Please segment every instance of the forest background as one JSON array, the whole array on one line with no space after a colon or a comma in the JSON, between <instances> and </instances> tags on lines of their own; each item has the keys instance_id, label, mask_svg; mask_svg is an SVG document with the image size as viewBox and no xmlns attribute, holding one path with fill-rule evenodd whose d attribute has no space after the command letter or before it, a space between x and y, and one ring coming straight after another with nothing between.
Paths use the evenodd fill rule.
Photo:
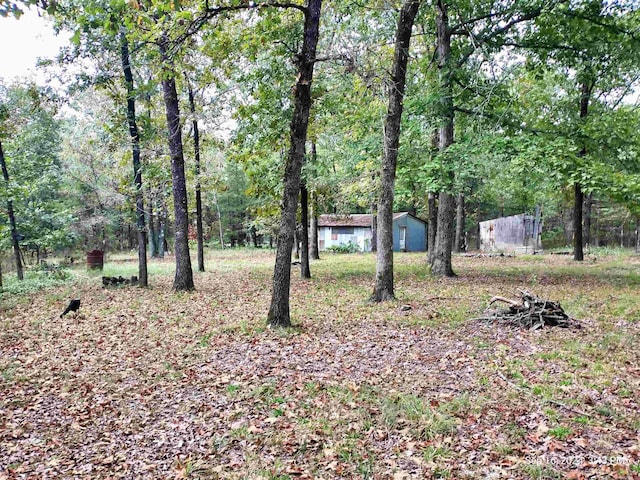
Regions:
<instances>
[{"instance_id":1,"label":"forest background","mask_svg":"<svg viewBox=\"0 0 640 480\"><path fill-rule=\"evenodd\" d=\"M5 271L27 262L35 265L52 253L77 260L94 247L107 252L138 249L142 286L147 283L143 260L170 251L176 255L176 290L193 288L189 250L198 250L198 269L203 270L203 248L243 245L289 247L295 237L311 242L311 256L317 256L316 215L408 211L429 221L431 271L437 275L452 275L450 252L476 248L478 221L542 208L545 225L542 243L548 248L572 245L575 260L582 260L585 248L605 246L638 247L638 212L638 11L634 2L560 1L462 2L326 2L322 5L273 2L178 3L98 2L15 3L4 0L1 13L18 17L30 5L52 18L57 29L73 34L56 61L42 62L51 77L47 87L19 80L2 86L3 205L8 207L1 221ZM379 251L376 296L393 295L389 263ZM315 7L321 33L310 43L309 22ZM311 225L310 239L289 225ZM300 183L303 203L296 220L295 206ZM386 219L379 217L380 238L384 243ZM309 262L302 247L303 266Z\"/></svg>"}]
</instances>

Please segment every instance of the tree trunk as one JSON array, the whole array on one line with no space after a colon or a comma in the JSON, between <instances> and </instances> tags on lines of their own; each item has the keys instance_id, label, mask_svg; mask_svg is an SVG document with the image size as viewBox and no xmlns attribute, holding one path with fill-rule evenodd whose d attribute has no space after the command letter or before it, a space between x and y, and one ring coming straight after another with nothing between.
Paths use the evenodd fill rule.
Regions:
<instances>
[{"instance_id":1,"label":"tree trunk","mask_svg":"<svg viewBox=\"0 0 640 480\"><path fill-rule=\"evenodd\" d=\"M440 87L442 91L442 124L439 130L438 149L442 153L454 142L454 109L452 91L452 76L450 56L451 50L451 38L452 32L450 27L446 6L442 0L437 0L437 7L436 23L437 31L437 52ZM432 266L432 274L439 276L454 276L451 259L454 235L454 223L455 201L453 195L445 192L439 192L437 227L435 245L435 249ZM453 187L453 178L449 178L448 189Z\"/></svg>"},{"instance_id":2,"label":"tree trunk","mask_svg":"<svg viewBox=\"0 0 640 480\"><path fill-rule=\"evenodd\" d=\"M309 259L309 226L308 222L309 218L308 197L308 192L304 180L301 184L300 196L301 194L301 222L302 226L301 233L301 253L300 257L301 261L301 274L302 278L311 278Z\"/></svg>"},{"instance_id":3,"label":"tree trunk","mask_svg":"<svg viewBox=\"0 0 640 480\"><path fill-rule=\"evenodd\" d=\"M583 243L588 249L591 245L592 239L591 233L592 215L593 194L589 193L585 199L583 217L584 215L583 230Z\"/></svg>"},{"instance_id":4,"label":"tree trunk","mask_svg":"<svg viewBox=\"0 0 640 480\"><path fill-rule=\"evenodd\" d=\"M457 201L456 222L455 241L454 248L456 252L463 252L465 249L465 225L466 221L465 214L465 197L464 193L459 193Z\"/></svg>"},{"instance_id":5,"label":"tree trunk","mask_svg":"<svg viewBox=\"0 0 640 480\"><path fill-rule=\"evenodd\" d=\"M17 278L22 281L24 277L23 270L23 265L20 251L18 231L17 230L15 215L13 207L13 202L10 194L7 203L7 210L9 219L12 242L16 266ZM0 141L0 165L7 188L9 188L9 177L3 150L2 145Z\"/></svg>"},{"instance_id":6,"label":"tree trunk","mask_svg":"<svg viewBox=\"0 0 640 480\"><path fill-rule=\"evenodd\" d=\"M200 139L193 90L185 75L188 87L188 96L192 118L192 123L194 139L195 172L196 180L195 192L196 196L196 224L197 246L198 271L205 272L204 259L204 242L203 231L202 206L200 176L201 171L200 150Z\"/></svg>"},{"instance_id":7,"label":"tree trunk","mask_svg":"<svg viewBox=\"0 0 640 480\"><path fill-rule=\"evenodd\" d=\"M625 232L624 225L624 220L620 228L620 248L624 248L624 230Z\"/></svg>"},{"instance_id":8,"label":"tree trunk","mask_svg":"<svg viewBox=\"0 0 640 480\"><path fill-rule=\"evenodd\" d=\"M186 183L178 97L175 82L175 76L169 71L165 71L162 76L162 83L168 130L174 202L175 228L175 248L176 269L173 286L176 291L186 291L194 289L193 275L188 242L188 211ZM172 65L167 53L168 40L164 34L159 44L162 61L165 68L169 69Z\"/></svg>"},{"instance_id":9,"label":"tree trunk","mask_svg":"<svg viewBox=\"0 0 640 480\"><path fill-rule=\"evenodd\" d=\"M394 191L400 136L401 122L411 35L414 22L420 4L420 0L406 0L401 9L397 25L391 83L389 90L389 103L384 125L384 157L382 163L377 218L376 281L374 291L371 297L371 301L380 302L394 299L393 244L393 209Z\"/></svg>"},{"instance_id":10,"label":"tree trunk","mask_svg":"<svg viewBox=\"0 0 640 480\"><path fill-rule=\"evenodd\" d=\"M427 260L429 265L433 265L433 261L435 256L435 247L437 227L437 222L438 210L437 201L438 193L434 192L428 192L428 239L427 243L428 251Z\"/></svg>"},{"instance_id":11,"label":"tree trunk","mask_svg":"<svg viewBox=\"0 0 640 480\"><path fill-rule=\"evenodd\" d=\"M574 260L581 261L584 259L582 232L582 212L584 196L579 183L574 183L574 212L573 216L574 222L574 237L573 241L574 247Z\"/></svg>"},{"instance_id":12,"label":"tree trunk","mask_svg":"<svg viewBox=\"0 0 640 480\"><path fill-rule=\"evenodd\" d=\"M594 243L596 247L600 247L601 245L600 232L600 203L597 199L595 205L595 220Z\"/></svg>"},{"instance_id":13,"label":"tree trunk","mask_svg":"<svg viewBox=\"0 0 640 480\"><path fill-rule=\"evenodd\" d=\"M310 236L310 258L314 260L320 260L319 251L318 224L318 212L317 195L314 191L311 195L311 210L310 229L311 227Z\"/></svg>"},{"instance_id":14,"label":"tree trunk","mask_svg":"<svg viewBox=\"0 0 640 480\"><path fill-rule=\"evenodd\" d=\"M318 226L318 205L317 194L314 188L311 194L311 214L310 251L310 258L314 260L320 260L319 251ZM317 150L315 142L312 142L311 147L311 160L314 167L317 163Z\"/></svg>"},{"instance_id":15,"label":"tree trunk","mask_svg":"<svg viewBox=\"0 0 640 480\"><path fill-rule=\"evenodd\" d=\"M267 320L270 325L284 327L291 326L290 307L291 256L296 225L296 214L300 184L301 170L304 160L310 110L312 102L311 89L318 40L322 0L308 0L305 15L302 52L296 56L298 68L297 84L294 88L294 110L290 130L290 147L285 167L283 200L280 227L277 242L276 260L274 270L272 298Z\"/></svg>"},{"instance_id":16,"label":"tree trunk","mask_svg":"<svg viewBox=\"0 0 640 480\"><path fill-rule=\"evenodd\" d=\"M580 261L584 260L583 240L583 207L584 195L580 184L575 182L574 187L575 196L574 199L574 237L573 241L574 245L574 260ZM580 118L584 119L588 116L588 111L591 89L590 85L585 82L581 84L580 113ZM579 155L583 158L586 154L586 147L583 147Z\"/></svg>"},{"instance_id":17,"label":"tree trunk","mask_svg":"<svg viewBox=\"0 0 640 480\"><path fill-rule=\"evenodd\" d=\"M149 247L151 251L149 255L153 258L159 257L158 241L156 223L154 219L153 210L153 198L150 194L148 204L148 212L149 238Z\"/></svg>"},{"instance_id":18,"label":"tree trunk","mask_svg":"<svg viewBox=\"0 0 640 480\"><path fill-rule=\"evenodd\" d=\"M637 216L635 220L635 253L638 254L640 253L640 216ZM0 287L1 285L1 277L0 279Z\"/></svg>"},{"instance_id":19,"label":"tree trunk","mask_svg":"<svg viewBox=\"0 0 640 480\"><path fill-rule=\"evenodd\" d=\"M167 219L168 215L167 208L164 196L164 193L161 193L159 209L159 214L157 215L158 249L158 254L159 258L164 258L165 253L168 252L167 238Z\"/></svg>"},{"instance_id":20,"label":"tree trunk","mask_svg":"<svg viewBox=\"0 0 640 480\"><path fill-rule=\"evenodd\" d=\"M127 120L132 149L136 205L136 216L138 244L138 261L139 265L138 284L141 287L148 287L147 261L147 244L144 205L142 182L142 171L140 159L140 139L136 119L134 82L130 63L129 44L123 29L120 33L121 47L121 59L127 94Z\"/></svg>"},{"instance_id":21,"label":"tree trunk","mask_svg":"<svg viewBox=\"0 0 640 480\"><path fill-rule=\"evenodd\" d=\"M455 197L442 191L439 196L439 200L436 238L435 251L432 268L432 274L439 276L455 276L452 267L451 255L452 251L454 232Z\"/></svg>"},{"instance_id":22,"label":"tree trunk","mask_svg":"<svg viewBox=\"0 0 640 480\"><path fill-rule=\"evenodd\" d=\"M216 210L218 217L219 235L221 248L224 249L225 247L223 230L222 223L221 213L217 196L217 195L214 191L214 201L216 206Z\"/></svg>"}]
</instances>

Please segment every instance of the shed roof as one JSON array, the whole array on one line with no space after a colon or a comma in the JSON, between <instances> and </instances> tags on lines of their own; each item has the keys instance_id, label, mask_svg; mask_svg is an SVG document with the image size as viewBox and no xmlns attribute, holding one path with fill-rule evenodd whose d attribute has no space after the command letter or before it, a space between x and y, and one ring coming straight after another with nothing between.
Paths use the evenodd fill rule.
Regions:
<instances>
[{"instance_id":1,"label":"shed roof","mask_svg":"<svg viewBox=\"0 0 640 480\"><path fill-rule=\"evenodd\" d=\"M324 214L319 216L318 221L318 227L371 227L372 223L372 214ZM396 212L393 216L394 221L395 220L406 215L411 216L424 223L424 221L412 215L408 212Z\"/></svg>"},{"instance_id":2,"label":"shed roof","mask_svg":"<svg viewBox=\"0 0 640 480\"><path fill-rule=\"evenodd\" d=\"M324 214L319 216L318 221L318 227L371 227L372 223L372 214Z\"/></svg>"}]
</instances>

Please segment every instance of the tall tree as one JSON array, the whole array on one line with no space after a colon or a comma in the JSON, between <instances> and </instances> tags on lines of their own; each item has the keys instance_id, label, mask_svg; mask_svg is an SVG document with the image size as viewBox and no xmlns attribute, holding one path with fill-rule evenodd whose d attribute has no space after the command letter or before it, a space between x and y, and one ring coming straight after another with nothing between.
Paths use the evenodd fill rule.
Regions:
<instances>
[{"instance_id":1,"label":"tall tree","mask_svg":"<svg viewBox=\"0 0 640 480\"><path fill-rule=\"evenodd\" d=\"M482 56L500 51L518 29L514 27L537 18L544 11L551 10L558 4L563 4L564 0L553 0L549 2L533 3L527 0L518 0L496 7L495 2L477 2L464 5L445 0L438 0L435 5L436 11L436 34L437 40L436 53L440 92L438 149L441 161L446 164L446 177L439 195L437 228L432 267L432 274L440 276L454 276L451 260L451 255L454 243L455 198L453 194L455 165L453 161L453 149L455 112L467 110L454 103L454 87L461 86L464 91L468 90L481 97L475 87L465 85L465 67L476 65L479 71L486 60ZM455 15L462 18L457 24L450 23L448 11L455 3ZM452 50L452 39L455 35L458 40Z\"/></svg>"},{"instance_id":2,"label":"tall tree","mask_svg":"<svg viewBox=\"0 0 640 480\"><path fill-rule=\"evenodd\" d=\"M170 42L166 32L161 35L158 43L163 67L162 86L167 125L172 177L174 205L175 247L176 269L173 286L176 291L186 291L194 289L193 275L188 242L188 228L189 224L185 166L178 94L177 93L173 61L169 53Z\"/></svg>"},{"instance_id":3,"label":"tall tree","mask_svg":"<svg viewBox=\"0 0 640 480\"><path fill-rule=\"evenodd\" d=\"M121 59L127 95L127 121L131 143L135 193L136 219L138 242L139 287L148 287L147 260L147 235L145 221L144 200L142 182L142 167L140 159L140 138L136 120L135 97L134 81L131 67L130 58L129 43L124 28L120 30L121 54Z\"/></svg>"},{"instance_id":4,"label":"tall tree","mask_svg":"<svg viewBox=\"0 0 640 480\"><path fill-rule=\"evenodd\" d=\"M7 186L0 189L0 199L8 208L7 220L11 243L17 261L20 255L19 242L24 238L38 259L41 253L68 246L74 241L68 229L74 218L69 215L61 189L62 173L59 154L60 142L60 121L55 118L56 106L50 91L31 85L25 87L17 85L7 88L0 84L0 139L2 143L1 182ZM24 265L24 254L17 266L19 273ZM0 217L0 225L4 228L5 220Z\"/></svg>"},{"instance_id":5,"label":"tall tree","mask_svg":"<svg viewBox=\"0 0 640 480\"><path fill-rule=\"evenodd\" d=\"M451 39L453 31L449 23L448 8L444 0L438 0L436 4L436 14L437 46L436 51L439 76L439 83L441 90L441 123L438 133L438 148L440 153L444 152L453 144L454 138L453 72L453 67L451 63ZM440 192L438 202L437 226L434 249L432 268L432 274L440 276L454 276L451 260L451 254L453 242L453 235L455 200L453 195L445 190ZM450 178L448 184L452 185L454 179Z\"/></svg>"},{"instance_id":6,"label":"tall tree","mask_svg":"<svg viewBox=\"0 0 640 480\"><path fill-rule=\"evenodd\" d=\"M310 242L309 257L314 260L319 260L320 258L319 254L318 231L318 204L317 193L314 188L311 194L310 223ZM317 161L317 147L315 141L311 145L311 161L312 165L316 165Z\"/></svg>"},{"instance_id":7,"label":"tall tree","mask_svg":"<svg viewBox=\"0 0 640 480\"><path fill-rule=\"evenodd\" d=\"M576 181L574 184L574 210L573 214L574 222L574 260L579 261L584 260L583 239L583 212L584 194L580 182ZM581 85L580 110L579 115L581 119L586 119L588 112L589 102L593 85L588 84L585 79ZM583 158L586 154L586 147L582 147L579 154Z\"/></svg>"},{"instance_id":8,"label":"tall tree","mask_svg":"<svg viewBox=\"0 0 640 480\"><path fill-rule=\"evenodd\" d=\"M394 188L400 139L401 124L409 51L413 25L420 5L420 0L406 0L402 6L397 23L394 52L394 57L389 90L389 101L384 126L384 155L382 164L377 217L377 236L376 281L371 301L380 302L395 299L394 288L393 255L393 212Z\"/></svg>"},{"instance_id":9,"label":"tall tree","mask_svg":"<svg viewBox=\"0 0 640 480\"><path fill-rule=\"evenodd\" d=\"M306 8L301 8L305 17L302 51L297 55L298 76L294 90L294 109L290 132L290 145L285 168L283 201L274 272L272 298L267 320L270 325L284 327L291 325L290 312L290 290L291 260L296 224L296 214L302 165L304 160L310 111L312 103L311 90L319 33L322 0L308 0Z\"/></svg>"},{"instance_id":10,"label":"tall tree","mask_svg":"<svg viewBox=\"0 0 640 480\"><path fill-rule=\"evenodd\" d=\"M301 252L300 256L301 264L301 276L304 278L311 278L309 259L309 208L308 203L309 195L305 180L301 182L300 196L301 200Z\"/></svg>"},{"instance_id":11,"label":"tall tree","mask_svg":"<svg viewBox=\"0 0 640 480\"><path fill-rule=\"evenodd\" d=\"M13 199L9 193L7 203L7 210L10 226L11 237L18 279L23 280L24 276L20 250L19 239L16 222L13 204ZM10 188L10 180L2 146L1 138L0 140L0 165L7 190Z\"/></svg>"},{"instance_id":12,"label":"tall tree","mask_svg":"<svg viewBox=\"0 0 640 480\"><path fill-rule=\"evenodd\" d=\"M584 257L584 243L590 241L588 230L584 235L584 230L590 228L590 206L593 184L589 179L592 164L602 153L603 142L599 144L593 141L593 134L597 127L590 118L592 106L596 115L616 107L620 102L619 94L632 90L640 68L640 58L638 54L640 40L637 36L637 5L621 3L614 4L600 0L585 0L578 2L565 4L555 11L542 15L536 24L533 33L514 45L531 50L533 57L563 72L565 77L574 81L574 91L579 94L579 101L572 104L574 115L563 113L564 130L575 130L566 137L573 136L574 146L578 151L577 157L569 169L568 177L573 189L573 248L574 260L582 261ZM577 124L567 129L566 118L576 119L575 111L579 112ZM587 207L584 213L585 193L587 194ZM563 125L556 121L553 126Z\"/></svg>"},{"instance_id":13,"label":"tall tree","mask_svg":"<svg viewBox=\"0 0 640 480\"><path fill-rule=\"evenodd\" d=\"M194 148L196 184L195 188L196 200L196 225L197 247L198 271L205 272L204 259L204 242L202 210L202 202L200 176L201 174L200 148L200 137L198 121L196 114L196 110L195 99L193 89L185 73L185 78L188 88L188 94L190 109L192 117L192 121Z\"/></svg>"}]
</instances>

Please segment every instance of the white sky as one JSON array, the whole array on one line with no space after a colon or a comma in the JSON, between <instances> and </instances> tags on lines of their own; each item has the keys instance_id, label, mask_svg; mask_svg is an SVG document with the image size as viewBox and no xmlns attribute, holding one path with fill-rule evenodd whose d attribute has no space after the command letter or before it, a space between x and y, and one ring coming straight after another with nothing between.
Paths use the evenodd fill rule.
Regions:
<instances>
[{"instance_id":1,"label":"white sky","mask_svg":"<svg viewBox=\"0 0 640 480\"><path fill-rule=\"evenodd\" d=\"M46 81L44 75L36 72L36 62L39 57L53 59L57 54L61 47L69 43L70 34L63 33L59 36L55 36L52 27L51 22L42 17L38 17L37 11L29 9L18 19L11 17L0 17L0 77L7 83L11 83L18 78L31 78L42 84Z\"/></svg>"}]
</instances>

